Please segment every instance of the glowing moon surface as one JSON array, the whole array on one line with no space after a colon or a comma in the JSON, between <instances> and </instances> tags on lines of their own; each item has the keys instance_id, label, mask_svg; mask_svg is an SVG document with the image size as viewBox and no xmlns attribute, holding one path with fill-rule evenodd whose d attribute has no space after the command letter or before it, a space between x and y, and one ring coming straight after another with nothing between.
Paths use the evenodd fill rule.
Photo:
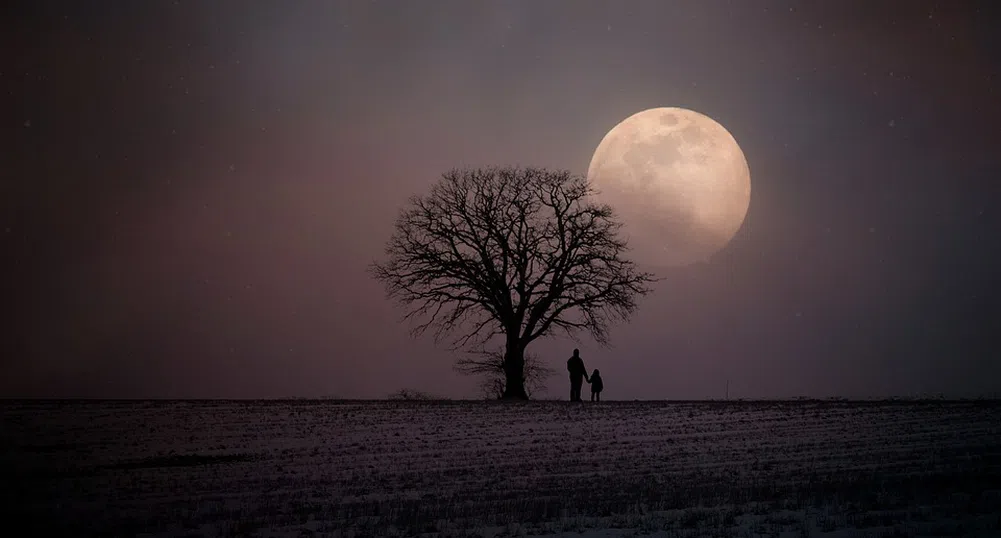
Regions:
<instances>
[{"instance_id":1,"label":"glowing moon surface","mask_svg":"<svg viewBox=\"0 0 1001 538\"><path fill-rule=\"evenodd\" d=\"M600 200L611 205L624 225L623 230L636 261L655 266L682 266L706 260L727 245L742 225L749 206L751 185L749 169L744 155L733 136L720 124L705 115L682 108L655 108L639 112L625 119L606 134L594 152L587 175L599 194Z\"/></svg>"}]
</instances>

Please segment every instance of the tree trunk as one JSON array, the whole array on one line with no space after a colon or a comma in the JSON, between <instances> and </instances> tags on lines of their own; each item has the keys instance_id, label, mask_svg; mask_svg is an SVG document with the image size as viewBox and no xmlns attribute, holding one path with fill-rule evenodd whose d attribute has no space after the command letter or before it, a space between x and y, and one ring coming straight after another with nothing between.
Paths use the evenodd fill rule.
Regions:
<instances>
[{"instance_id":1,"label":"tree trunk","mask_svg":"<svg viewBox=\"0 0 1001 538\"><path fill-rule=\"evenodd\" d=\"M524 364L524 348L518 343L509 341L506 349L504 362L505 378L505 388L501 399L514 400L527 400L529 399L525 389Z\"/></svg>"}]
</instances>

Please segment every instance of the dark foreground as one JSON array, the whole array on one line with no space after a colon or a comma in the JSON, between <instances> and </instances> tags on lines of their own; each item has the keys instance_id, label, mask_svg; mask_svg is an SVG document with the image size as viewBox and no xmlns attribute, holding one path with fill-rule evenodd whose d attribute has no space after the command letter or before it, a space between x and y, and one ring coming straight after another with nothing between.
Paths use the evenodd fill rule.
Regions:
<instances>
[{"instance_id":1,"label":"dark foreground","mask_svg":"<svg viewBox=\"0 0 1001 538\"><path fill-rule=\"evenodd\" d=\"M599 404L459 402L340 402L303 400L274 402L1 402L0 468L5 508L17 517L6 526L30 529L17 535L74 536L630 536L1001 536L1001 406L991 403L819 403L815 402L721 403L604 402Z\"/></svg>"}]
</instances>

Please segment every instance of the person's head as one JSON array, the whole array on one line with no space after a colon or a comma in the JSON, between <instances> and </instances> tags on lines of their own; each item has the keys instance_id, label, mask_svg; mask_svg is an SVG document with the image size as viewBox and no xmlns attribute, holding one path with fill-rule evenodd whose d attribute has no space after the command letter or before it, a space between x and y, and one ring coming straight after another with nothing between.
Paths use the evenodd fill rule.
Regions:
<instances>
[{"instance_id":1,"label":"person's head","mask_svg":"<svg viewBox=\"0 0 1001 538\"><path fill-rule=\"evenodd\" d=\"M599 376L600 376L600 373L598 369L594 369L592 376L592 377Z\"/></svg>"},{"instance_id":2,"label":"person's head","mask_svg":"<svg viewBox=\"0 0 1001 538\"><path fill-rule=\"evenodd\" d=\"M575 357L579 356L579 349L575 348L573 351L573 356Z\"/></svg>"}]
</instances>

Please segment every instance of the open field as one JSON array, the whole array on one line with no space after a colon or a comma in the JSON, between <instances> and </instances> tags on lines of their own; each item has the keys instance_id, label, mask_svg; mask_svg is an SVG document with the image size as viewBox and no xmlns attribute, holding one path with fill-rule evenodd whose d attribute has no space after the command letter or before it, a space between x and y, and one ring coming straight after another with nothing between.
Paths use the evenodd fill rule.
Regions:
<instances>
[{"instance_id":1,"label":"open field","mask_svg":"<svg viewBox=\"0 0 1001 538\"><path fill-rule=\"evenodd\" d=\"M603 402L598 404L558 402L350 402L298 400L294 401L108 402L0 401L0 479L4 483L3 504L17 519L9 522L46 536L587 536L1001 536L1001 405L991 402L860 403L842 402Z\"/></svg>"}]
</instances>

